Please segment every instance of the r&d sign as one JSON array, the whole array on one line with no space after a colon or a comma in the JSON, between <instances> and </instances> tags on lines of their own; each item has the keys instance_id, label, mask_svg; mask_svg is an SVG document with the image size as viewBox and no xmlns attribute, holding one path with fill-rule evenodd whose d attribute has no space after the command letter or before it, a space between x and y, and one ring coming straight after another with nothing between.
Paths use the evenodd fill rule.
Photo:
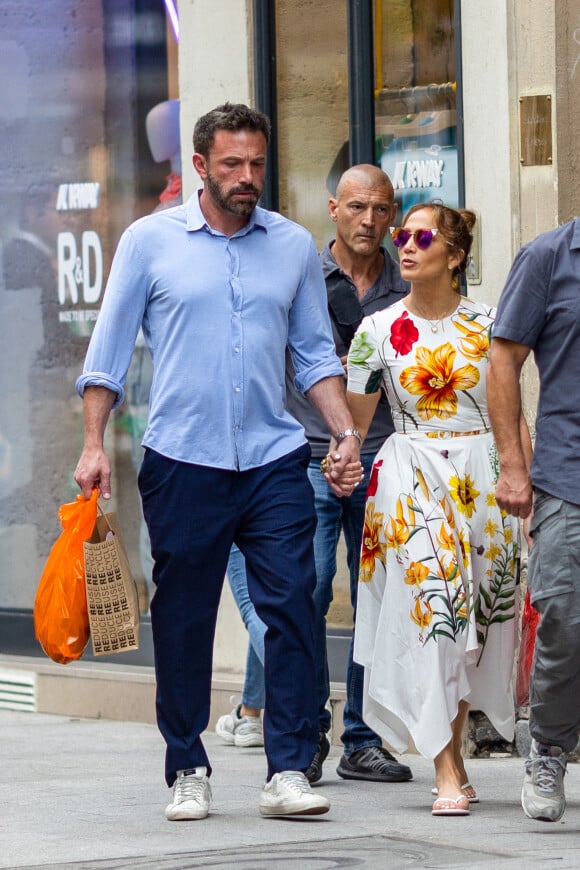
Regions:
<instances>
[{"instance_id":1,"label":"r&d sign","mask_svg":"<svg viewBox=\"0 0 580 870\"><path fill-rule=\"evenodd\" d=\"M57 239L58 297L60 305L64 305L68 297L73 304L77 304L79 300L87 304L99 302L103 287L103 256L101 243L98 234L92 230L85 230L78 239L73 233L68 231L59 233Z\"/></svg>"}]
</instances>

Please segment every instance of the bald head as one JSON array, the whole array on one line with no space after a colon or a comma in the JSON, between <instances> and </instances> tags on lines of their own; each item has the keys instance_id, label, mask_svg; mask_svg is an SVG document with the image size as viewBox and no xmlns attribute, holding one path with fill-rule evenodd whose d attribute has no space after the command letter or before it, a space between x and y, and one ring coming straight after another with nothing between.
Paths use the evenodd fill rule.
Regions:
<instances>
[{"instance_id":1,"label":"bald head","mask_svg":"<svg viewBox=\"0 0 580 870\"><path fill-rule=\"evenodd\" d=\"M364 268L382 257L381 244L396 213L393 186L387 174L376 166L369 164L361 164L352 167L342 174L337 187L336 196L329 199L329 215L336 224L336 239L332 249L337 262L345 269L346 262L356 260Z\"/></svg>"},{"instance_id":2,"label":"bald head","mask_svg":"<svg viewBox=\"0 0 580 870\"><path fill-rule=\"evenodd\" d=\"M394 195L393 185L388 175L377 166L370 164L358 164L345 171L340 178L337 186L336 195L337 200L341 199L353 184L373 189L385 191L392 203Z\"/></svg>"}]
</instances>

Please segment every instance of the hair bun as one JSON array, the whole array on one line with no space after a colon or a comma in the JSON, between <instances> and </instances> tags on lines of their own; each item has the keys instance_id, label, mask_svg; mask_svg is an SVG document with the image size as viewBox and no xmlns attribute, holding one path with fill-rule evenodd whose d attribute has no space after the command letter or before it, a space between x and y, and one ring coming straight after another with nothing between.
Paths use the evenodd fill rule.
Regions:
<instances>
[{"instance_id":1,"label":"hair bun","mask_svg":"<svg viewBox=\"0 0 580 870\"><path fill-rule=\"evenodd\" d=\"M475 223L477 218L475 213L468 209L458 209L459 213L463 219L470 233Z\"/></svg>"}]
</instances>

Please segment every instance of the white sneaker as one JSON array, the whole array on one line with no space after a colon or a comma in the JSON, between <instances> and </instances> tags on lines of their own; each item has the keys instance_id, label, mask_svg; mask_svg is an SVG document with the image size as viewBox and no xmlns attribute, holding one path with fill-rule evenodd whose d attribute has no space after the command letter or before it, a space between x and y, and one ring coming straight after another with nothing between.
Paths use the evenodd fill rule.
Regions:
<instances>
[{"instance_id":1,"label":"white sneaker","mask_svg":"<svg viewBox=\"0 0 580 870\"><path fill-rule=\"evenodd\" d=\"M546 745L533 740L529 757L525 763L525 776L521 796L521 801L524 812L531 819L556 822L561 818L565 810L566 804L563 779L566 772L567 755L558 747Z\"/></svg>"},{"instance_id":2,"label":"white sneaker","mask_svg":"<svg viewBox=\"0 0 580 870\"><path fill-rule=\"evenodd\" d=\"M165 813L167 819L172 821L187 820L201 820L208 816L211 797L211 789L206 767L202 766L189 770L181 770L177 772L177 776L173 788L173 801L167 807Z\"/></svg>"},{"instance_id":3,"label":"white sneaker","mask_svg":"<svg viewBox=\"0 0 580 870\"><path fill-rule=\"evenodd\" d=\"M270 817L294 815L315 815L327 813L330 808L330 802L326 799L313 791L304 773L297 771L284 771L276 774L264 786L259 807L260 813L264 816Z\"/></svg>"},{"instance_id":4,"label":"white sneaker","mask_svg":"<svg viewBox=\"0 0 580 870\"><path fill-rule=\"evenodd\" d=\"M260 747L264 745L262 723L260 717L240 716L241 705L239 705L231 711L233 712L220 717L216 723L215 730L218 735L226 744L238 747Z\"/></svg>"}]
</instances>

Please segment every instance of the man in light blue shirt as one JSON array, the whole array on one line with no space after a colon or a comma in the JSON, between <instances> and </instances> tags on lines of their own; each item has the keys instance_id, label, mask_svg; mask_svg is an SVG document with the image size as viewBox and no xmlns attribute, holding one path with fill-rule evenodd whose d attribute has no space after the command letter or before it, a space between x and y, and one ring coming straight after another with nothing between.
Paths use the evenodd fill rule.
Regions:
<instances>
[{"instance_id":1,"label":"man in light blue shirt","mask_svg":"<svg viewBox=\"0 0 580 870\"><path fill-rule=\"evenodd\" d=\"M259 807L264 816L321 814L330 809L328 800L314 793L304 775L318 745L312 594L316 582L312 544L316 521L307 468L310 452L302 426L285 410L285 350L288 345L296 373L296 384L322 414L338 445L327 478L335 494L349 496L362 478L359 456L360 439L345 401L342 366L335 352L327 310L325 285L313 240L304 228L256 206L263 186L269 125L267 117L242 105L225 104L201 117L195 126L193 163L204 187L184 205L140 219L124 233L113 261L103 303L77 389L84 399L85 443L74 477L87 497L95 486L110 498L110 463L103 449L104 430L111 409L123 402L123 386L139 326L151 353L154 367L149 420L143 440L145 456L138 480L152 547L156 590L151 606L157 685L157 720L166 744L166 780L174 795L165 813L169 820L204 819L209 813L211 766L200 737L209 721L213 639L219 598L231 545L235 542L246 557L250 595L266 626L266 705L264 728L268 772Z\"/></svg>"}]
</instances>

